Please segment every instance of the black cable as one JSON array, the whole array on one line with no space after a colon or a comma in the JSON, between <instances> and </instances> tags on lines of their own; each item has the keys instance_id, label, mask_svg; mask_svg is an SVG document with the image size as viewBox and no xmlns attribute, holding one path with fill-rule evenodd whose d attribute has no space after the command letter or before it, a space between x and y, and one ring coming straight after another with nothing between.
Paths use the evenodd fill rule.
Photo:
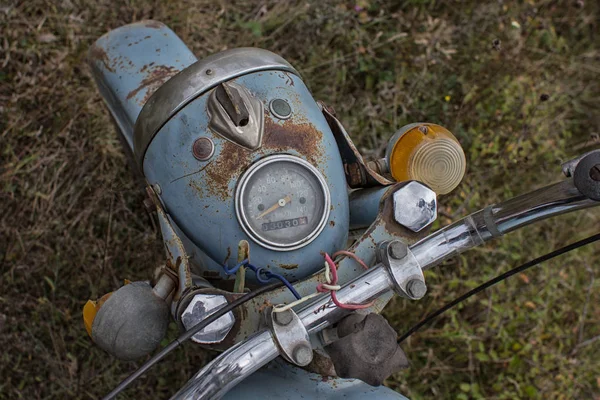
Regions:
<instances>
[{"instance_id":1,"label":"black cable","mask_svg":"<svg viewBox=\"0 0 600 400\"><path fill-rule=\"evenodd\" d=\"M197 324L191 329L182 334L170 343L147 361L103 398L103 400L109 400L114 398L134 381L142 375L159 361L183 343L188 340L201 330L232 310L259 295L277 288L284 285L280 282L269 285L263 286L239 298L218 310Z\"/></svg>"},{"instance_id":2,"label":"black cable","mask_svg":"<svg viewBox=\"0 0 600 400\"><path fill-rule=\"evenodd\" d=\"M450 302L434 312L428 315L418 323L407 331L399 338L397 342L401 343L418 330L432 320L456 305L472 296L509 277L546 261L568 252L596 241L600 240L600 233L579 241L556 250L526 263L494 278L490 280Z\"/></svg>"}]
</instances>

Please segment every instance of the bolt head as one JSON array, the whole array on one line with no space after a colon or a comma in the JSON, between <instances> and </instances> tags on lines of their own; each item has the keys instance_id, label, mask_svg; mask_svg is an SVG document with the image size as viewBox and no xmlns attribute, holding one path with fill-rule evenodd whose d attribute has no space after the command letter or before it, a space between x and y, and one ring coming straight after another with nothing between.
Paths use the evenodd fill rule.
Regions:
<instances>
[{"instance_id":1,"label":"bolt head","mask_svg":"<svg viewBox=\"0 0 600 400\"><path fill-rule=\"evenodd\" d=\"M285 326L291 323L293 319L293 315L291 311L290 310L286 310L286 311L277 312L273 312L273 318L275 322L279 325Z\"/></svg>"},{"instance_id":2,"label":"bolt head","mask_svg":"<svg viewBox=\"0 0 600 400\"><path fill-rule=\"evenodd\" d=\"M426 294L427 288L424 282L418 279L413 279L408 282L406 288L407 294L416 299L420 299L421 298Z\"/></svg>"},{"instance_id":3,"label":"bolt head","mask_svg":"<svg viewBox=\"0 0 600 400\"><path fill-rule=\"evenodd\" d=\"M401 242L399 241L394 241L390 243L389 248L389 252L391 257L398 260L404 258L407 254L407 246Z\"/></svg>"},{"instance_id":4,"label":"bolt head","mask_svg":"<svg viewBox=\"0 0 600 400\"><path fill-rule=\"evenodd\" d=\"M396 222L414 232L419 232L434 221L437 217L437 202L436 193L428 187L422 183L417 181L411 181L397 190L393 195L393 200L394 218Z\"/></svg>"},{"instance_id":5,"label":"bolt head","mask_svg":"<svg viewBox=\"0 0 600 400\"><path fill-rule=\"evenodd\" d=\"M222 295L202 294L196 294L181 315L181 321L186 330L193 328L198 323L228 303L226 298ZM202 330L195 334L192 338L193 341L203 344L218 343L225 339L235 323L234 314L230 311Z\"/></svg>"},{"instance_id":6,"label":"bolt head","mask_svg":"<svg viewBox=\"0 0 600 400\"><path fill-rule=\"evenodd\" d=\"M305 366L309 364L312 360L313 356L313 351L308 345L304 344L298 344L293 351L293 356L295 363L301 366Z\"/></svg>"}]
</instances>

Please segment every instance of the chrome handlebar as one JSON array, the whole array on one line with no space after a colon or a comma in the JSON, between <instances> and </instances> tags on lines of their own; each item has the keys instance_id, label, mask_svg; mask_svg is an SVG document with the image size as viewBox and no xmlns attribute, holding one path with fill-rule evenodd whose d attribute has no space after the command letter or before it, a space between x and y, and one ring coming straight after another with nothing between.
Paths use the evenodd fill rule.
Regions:
<instances>
[{"instance_id":1,"label":"chrome handlebar","mask_svg":"<svg viewBox=\"0 0 600 400\"><path fill-rule=\"evenodd\" d=\"M393 262L379 263L363 274L345 285L336 294L341 303L363 303L373 300L391 290L397 290L401 285L402 272L416 266L424 270L432 267L457 254L477 246L489 240L540 220L565 213L599 205L600 202L594 201L581 194L574 184L571 178L476 212L455 223L441 229L409 247L406 256ZM278 356L279 352L275 339L269 330L263 330L241 343L229 349L199 371L172 399L217 399L248 376ZM330 305L330 296L322 295L297 313L309 333L315 333L337 322L351 311Z\"/></svg>"}]
</instances>

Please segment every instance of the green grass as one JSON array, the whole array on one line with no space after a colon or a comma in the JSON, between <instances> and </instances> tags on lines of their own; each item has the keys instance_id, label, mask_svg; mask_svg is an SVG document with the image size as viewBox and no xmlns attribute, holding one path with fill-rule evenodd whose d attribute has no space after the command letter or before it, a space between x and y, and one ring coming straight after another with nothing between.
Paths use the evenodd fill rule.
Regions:
<instances>
[{"instance_id":1,"label":"green grass","mask_svg":"<svg viewBox=\"0 0 600 400\"><path fill-rule=\"evenodd\" d=\"M593 1L460 1L401 1L315 2L238 1L235 6L222 1L13 1L0 8L2 36L0 43L0 272L0 398L95 398L105 393L139 364L117 362L91 344L83 327L80 312L85 301L117 288L124 279L147 279L163 257L158 234L142 205L143 193L136 187L107 114L84 61L89 44L108 30L136 20L152 18L165 22L201 57L230 47L259 46L279 53L299 70L316 97L333 106L364 155L379 156L389 136L404 124L422 120L443 124L460 139L468 158L468 175L456 191L442 198L437 228L491 203L561 179L560 163L598 145L600 90L600 5ZM466 302L414 336L403 346L413 366L389 379L387 384L413 399L574 399L600 399L600 250L591 245L507 281ZM599 230L599 211L589 210L529 227L482 248L461 255L428 273L429 295L419 303L395 299L384 313L400 332L437 307L512 266ZM168 398L206 359L206 354L189 344L153 369L127 394L127 398Z\"/></svg>"}]
</instances>

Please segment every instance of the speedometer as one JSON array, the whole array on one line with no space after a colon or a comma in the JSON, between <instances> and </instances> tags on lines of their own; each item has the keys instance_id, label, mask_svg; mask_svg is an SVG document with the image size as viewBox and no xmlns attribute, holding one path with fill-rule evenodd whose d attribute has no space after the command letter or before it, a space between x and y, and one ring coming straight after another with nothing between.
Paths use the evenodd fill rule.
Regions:
<instances>
[{"instance_id":1,"label":"speedometer","mask_svg":"<svg viewBox=\"0 0 600 400\"><path fill-rule=\"evenodd\" d=\"M238 219L245 232L255 241L264 247L274 250L283 251L296 249L305 246L318 236L325 226L330 210L330 194L324 178L316 168L302 159L288 155L274 155L262 159L249 168L239 182L236 193L236 211Z\"/></svg>"}]
</instances>

